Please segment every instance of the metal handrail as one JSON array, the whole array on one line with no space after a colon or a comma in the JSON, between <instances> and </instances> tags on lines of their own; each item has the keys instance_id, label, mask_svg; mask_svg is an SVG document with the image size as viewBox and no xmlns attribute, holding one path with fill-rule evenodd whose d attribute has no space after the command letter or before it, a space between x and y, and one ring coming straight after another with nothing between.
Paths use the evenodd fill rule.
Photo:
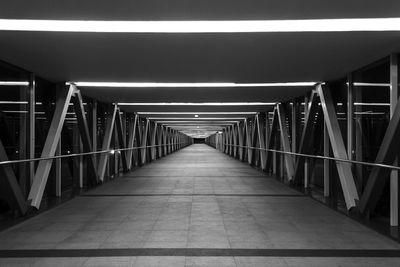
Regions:
<instances>
[{"instance_id":1,"label":"metal handrail","mask_svg":"<svg viewBox=\"0 0 400 267\"><path fill-rule=\"evenodd\" d=\"M291 155L303 157L310 158L322 159L341 162L357 164L368 166L377 167L387 168L400 171L400 167L395 166L391 165L377 163L365 162L358 161L338 158L319 155L315 155L299 153L283 151L279 150L262 148L246 146L235 145L231 144L226 144L232 146L250 149L262 150L267 151L274 152Z\"/></svg>"},{"instance_id":2,"label":"metal handrail","mask_svg":"<svg viewBox=\"0 0 400 267\"><path fill-rule=\"evenodd\" d=\"M44 160L50 160L62 158L67 158L74 157L91 155L107 153L116 152L120 151L135 150L149 148L174 145L186 144L188 143L178 143L174 144L164 144L160 145L144 146L127 148L113 149L105 150L90 152L78 153L48 157L37 158L29 159L14 160L2 161L1 160L0 165L10 164L14 164L28 162L32 162Z\"/></svg>"}]
</instances>

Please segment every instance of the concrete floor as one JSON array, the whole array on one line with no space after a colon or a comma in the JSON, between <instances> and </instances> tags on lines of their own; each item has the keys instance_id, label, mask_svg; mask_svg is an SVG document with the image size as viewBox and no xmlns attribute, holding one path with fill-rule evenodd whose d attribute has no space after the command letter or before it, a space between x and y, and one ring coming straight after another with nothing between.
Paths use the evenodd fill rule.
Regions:
<instances>
[{"instance_id":1,"label":"concrete floor","mask_svg":"<svg viewBox=\"0 0 400 267\"><path fill-rule=\"evenodd\" d=\"M0 234L0 266L292 266L400 266L399 250L400 244L383 236L264 175L249 166L205 145L193 145L88 192L51 210L26 221ZM394 250L397 257L386 257L381 253ZM338 251L344 250L345 254L337 255Z\"/></svg>"}]
</instances>

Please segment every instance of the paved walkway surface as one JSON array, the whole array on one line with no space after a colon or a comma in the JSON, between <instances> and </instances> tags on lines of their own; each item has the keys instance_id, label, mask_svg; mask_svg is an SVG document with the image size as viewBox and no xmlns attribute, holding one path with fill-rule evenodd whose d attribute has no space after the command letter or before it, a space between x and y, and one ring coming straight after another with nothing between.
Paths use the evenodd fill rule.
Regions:
<instances>
[{"instance_id":1,"label":"paved walkway surface","mask_svg":"<svg viewBox=\"0 0 400 267\"><path fill-rule=\"evenodd\" d=\"M294 266L400 266L400 244L381 235L268 177L247 165L205 145L195 144L103 185L59 206L0 233L0 266Z\"/></svg>"}]
</instances>

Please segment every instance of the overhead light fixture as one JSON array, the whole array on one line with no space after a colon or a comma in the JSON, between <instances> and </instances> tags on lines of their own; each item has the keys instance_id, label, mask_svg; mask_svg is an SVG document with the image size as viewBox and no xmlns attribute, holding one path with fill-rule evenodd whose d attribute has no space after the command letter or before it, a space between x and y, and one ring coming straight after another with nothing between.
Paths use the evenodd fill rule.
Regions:
<instances>
[{"instance_id":1,"label":"overhead light fixture","mask_svg":"<svg viewBox=\"0 0 400 267\"><path fill-rule=\"evenodd\" d=\"M374 83L358 82L352 82L353 86L368 87L389 87L391 86L390 83ZM348 81L347 83L346 81L346 85L349 85Z\"/></svg>"},{"instance_id":2,"label":"overhead light fixture","mask_svg":"<svg viewBox=\"0 0 400 267\"><path fill-rule=\"evenodd\" d=\"M215 87L300 87L315 86L318 82L292 82L270 83L237 83L225 82L203 83L180 83L148 82L83 82L78 81L76 82L66 82L66 85L73 84L79 87L108 87L131 88L179 88L196 87L200 88Z\"/></svg>"},{"instance_id":3,"label":"overhead light fixture","mask_svg":"<svg viewBox=\"0 0 400 267\"><path fill-rule=\"evenodd\" d=\"M193 116L196 118L198 118L200 116L196 114L196 115Z\"/></svg>"},{"instance_id":4,"label":"overhead light fixture","mask_svg":"<svg viewBox=\"0 0 400 267\"><path fill-rule=\"evenodd\" d=\"M354 105L357 106L390 106L390 103L367 103L355 102Z\"/></svg>"},{"instance_id":5,"label":"overhead light fixture","mask_svg":"<svg viewBox=\"0 0 400 267\"><path fill-rule=\"evenodd\" d=\"M258 113L256 112L137 112L138 115L192 115L196 114L205 115L255 115Z\"/></svg>"},{"instance_id":6,"label":"overhead light fixture","mask_svg":"<svg viewBox=\"0 0 400 267\"><path fill-rule=\"evenodd\" d=\"M258 106L273 105L277 104L274 102L205 102L201 103L189 102L155 102L151 103L133 102L119 102L121 103L117 103L117 105L122 106Z\"/></svg>"},{"instance_id":7,"label":"overhead light fixture","mask_svg":"<svg viewBox=\"0 0 400 267\"><path fill-rule=\"evenodd\" d=\"M149 117L146 119L155 120L187 120L200 121L219 120L242 120L246 118L244 117L204 117L200 118L184 117Z\"/></svg>"},{"instance_id":8,"label":"overhead light fixture","mask_svg":"<svg viewBox=\"0 0 400 267\"><path fill-rule=\"evenodd\" d=\"M10 104L13 105L11 104L26 105L28 104L28 101L0 101L0 104L8 104L6 105ZM36 102L36 105L42 105L42 102Z\"/></svg>"},{"instance_id":9,"label":"overhead light fixture","mask_svg":"<svg viewBox=\"0 0 400 267\"><path fill-rule=\"evenodd\" d=\"M0 86L28 86L29 84L29 82L25 81L0 81Z\"/></svg>"},{"instance_id":10,"label":"overhead light fixture","mask_svg":"<svg viewBox=\"0 0 400 267\"><path fill-rule=\"evenodd\" d=\"M0 19L0 30L7 31L34 31L57 32L90 32L113 33L235 33L258 32L342 32L365 31L400 31L400 18L358 18L336 19L309 19L287 20L224 20L178 21L113 21L91 20L46 20L24 19Z\"/></svg>"}]
</instances>

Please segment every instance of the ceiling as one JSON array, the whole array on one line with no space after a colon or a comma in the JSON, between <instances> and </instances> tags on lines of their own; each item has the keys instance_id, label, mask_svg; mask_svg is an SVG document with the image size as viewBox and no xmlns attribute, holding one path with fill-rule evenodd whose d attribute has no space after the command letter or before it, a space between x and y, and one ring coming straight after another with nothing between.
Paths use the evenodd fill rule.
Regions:
<instances>
[{"instance_id":1,"label":"ceiling","mask_svg":"<svg viewBox=\"0 0 400 267\"><path fill-rule=\"evenodd\" d=\"M327 81L345 77L347 73L390 54L400 51L400 32L318 33L278 33L170 34L83 33L27 32L0 32L0 59L24 68L52 81L175 82L227 82L248 83L314 81ZM259 0L203 0L199 1L179 0L121 0L117 1L95 0L82 0L57 1L53 0L31 1L0 1L0 19L74 19L97 20L200 20L289 19L344 18L399 17L400 12L399 0L387 1L359 1L283 0L279 1ZM83 94L107 102L274 102L285 101L302 95L311 88L302 87L280 88L269 87L265 88L82 88ZM269 106L150 106L122 107L127 111L267 111Z\"/></svg>"}]
</instances>

